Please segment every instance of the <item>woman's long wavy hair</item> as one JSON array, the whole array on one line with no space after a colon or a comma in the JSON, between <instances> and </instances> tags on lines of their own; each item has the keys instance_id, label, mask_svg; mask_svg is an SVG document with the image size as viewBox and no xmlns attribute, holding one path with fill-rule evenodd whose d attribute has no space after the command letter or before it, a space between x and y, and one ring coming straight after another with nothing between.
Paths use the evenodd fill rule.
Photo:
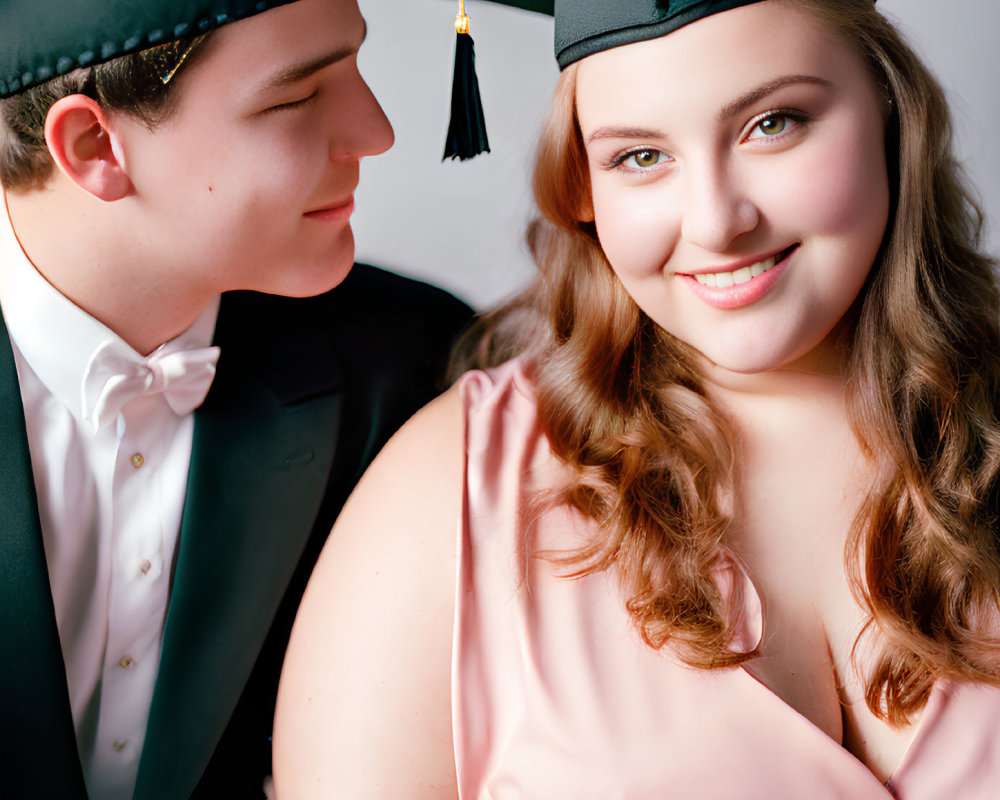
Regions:
<instances>
[{"instance_id":1,"label":"woman's long wavy hair","mask_svg":"<svg viewBox=\"0 0 1000 800\"><path fill-rule=\"evenodd\" d=\"M845 556L852 587L883 642L867 680L867 706L897 726L924 705L934 680L947 676L998 683L997 603L1000 578L998 523L1000 508L1000 351L998 291L991 261L977 250L982 220L951 155L950 120L941 88L893 27L865 0L794 0L859 52L890 109L886 139L892 206L883 245L855 308L856 322L845 334L848 351L845 386L850 423L877 476L854 521ZM754 656L732 652L725 603L711 572L725 552L735 477L733 439L726 420L705 391L693 350L652 323L625 292L600 249L594 225L579 221L590 192L584 149L575 113L575 66L562 74L538 148L533 189L541 215L527 237L540 270L534 286L483 322L478 342L480 363L497 362L519 352L527 353L536 379L540 418L555 454L573 468L575 478L556 498L600 523L601 537L566 558L577 576L615 567L632 615L646 643L658 649L669 640L689 664L704 668L729 666Z\"/></svg>"}]
</instances>

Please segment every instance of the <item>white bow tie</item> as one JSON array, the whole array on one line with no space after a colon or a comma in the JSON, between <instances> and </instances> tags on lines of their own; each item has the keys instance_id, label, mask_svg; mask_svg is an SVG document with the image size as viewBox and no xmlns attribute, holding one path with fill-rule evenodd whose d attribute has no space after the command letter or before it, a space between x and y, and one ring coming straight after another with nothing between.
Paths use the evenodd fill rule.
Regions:
<instances>
[{"instance_id":1,"label":"white bow tie","mask_svg":"<svg viewBox=\"0 0 1000 800\"><path fill-rule=\"evenodd\" d=\"M82 387L82 406L84 418L90 423L94 432L115 420L120 410L130 401L144 394L162 393L170 408L179 415L189 414L204 401L213 380L220 351L218 346L188 350L170 349L170 344L162 346L144 359L116 342L104 342L93 355L85 371Z\"/></svg>"}]
</instances>

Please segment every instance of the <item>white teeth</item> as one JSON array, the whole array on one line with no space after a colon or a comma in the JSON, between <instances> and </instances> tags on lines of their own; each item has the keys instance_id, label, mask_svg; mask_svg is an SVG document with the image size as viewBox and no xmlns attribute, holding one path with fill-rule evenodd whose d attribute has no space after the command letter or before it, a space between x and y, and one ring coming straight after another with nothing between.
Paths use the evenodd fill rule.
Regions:
<instances>
[{"instance_id":1,"label":"white teeth","mask_svg":"<svg viewBox=\"0 0 1000 800\"><path fill-rule=\"evenodd\" d=\"M741 284L747 282L753 278L751 267L745 267L733 272L733 280L734 284Z\"/></svg>"},{"instance_id":2,"label":"white teeth","mask_svg":"<svg viewBox=\"0 0 1000 800\"><path fill-rule=\"evenodd\" d=\"M707 286L725 288L745 283L769 270L775 265L776 261L774 257L770 257L764 260L731 272L707 273L693 275L699 283Z\"/></svg>"}]
</instances>

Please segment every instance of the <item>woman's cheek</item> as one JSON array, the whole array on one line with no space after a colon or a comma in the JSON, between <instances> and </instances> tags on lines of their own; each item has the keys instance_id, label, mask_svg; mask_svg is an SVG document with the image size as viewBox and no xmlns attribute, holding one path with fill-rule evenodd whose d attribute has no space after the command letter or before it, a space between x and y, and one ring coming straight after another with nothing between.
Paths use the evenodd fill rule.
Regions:
<instances>
[{"instance_id":1,"label":"woman's cheek","mask_svg":"<svg viewBox=\"0 0 1000 800\"><path fill-rule=\"evenodd\" d=\"M834 135L825 139L823 147L811 148L806 157L797 162L789 160L784 176L775 176L775 184L787 189L775 196L782 199L783 212L769 215L778 219L791 219L804 233L848 235L862 233L873 226L877 227L884 216L888 205L888 192L885 162L879 137L861 137L846 130L842 135Z\"/></svg>"},{"instance_id":2,"label":"woman's cheek","mask_svg":"<svg viewBox=\"0 0 1000 800\"><path fill-rule=\"evenodd\" d=\"M676 238L668 216L648 197L644 200L640 191L627 194L620 191L608 197L608 193L595 192L594 203L595 221L599 239L606 257L616 272L641 277L660 272L668 259Z\"/></svg>"}]
</instances>

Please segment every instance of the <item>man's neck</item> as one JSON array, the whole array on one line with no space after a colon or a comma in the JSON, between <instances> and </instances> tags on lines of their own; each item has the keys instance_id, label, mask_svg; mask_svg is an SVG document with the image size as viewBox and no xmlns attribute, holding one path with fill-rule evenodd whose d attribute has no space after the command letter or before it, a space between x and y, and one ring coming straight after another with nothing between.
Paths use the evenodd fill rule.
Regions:
<instances>
[{"instance_id":1,"label":"man's neck","mask_svg":"<svg viewBox=\"0 0 1000 800\"><path fill-rule=\"evenodd\" d=\"M102 202L70 185L57 172L43 189L5 193L7 208L16 236L28 258L42 276L64 296L117 334L139 353L145 355L189 328L214 295L205 288L182 285L182 281L171 281L149 261L162 257L144 250L142 241L124 217L126 210L116 204Z\"/></svg>"}]
</instances>

